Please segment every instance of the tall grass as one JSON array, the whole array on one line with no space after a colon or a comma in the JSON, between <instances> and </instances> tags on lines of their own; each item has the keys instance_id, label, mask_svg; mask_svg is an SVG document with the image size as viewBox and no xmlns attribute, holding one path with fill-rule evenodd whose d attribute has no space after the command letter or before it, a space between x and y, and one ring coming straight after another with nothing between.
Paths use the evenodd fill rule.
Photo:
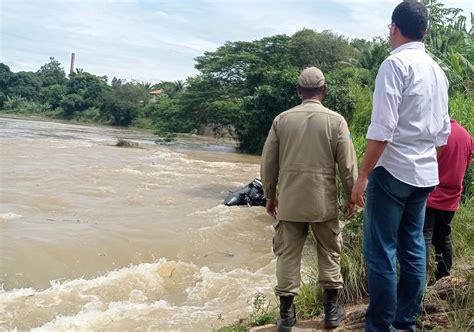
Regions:
<instances>
[{"instance_id":1,"label":"tall grass","mask_svg":"<svg viewBox=\"0 0 474 332\"><path fill-rule=\"evenodd\" d=\"M474 133L474 91L469 94L454 93L450 98L449 104L450 110L450 116L453 118L473 135ZM474 196L474 163L471 164L466 173L463 183L463 199L472 201Z\"/></svg>"},{"instance_id":2,"label":"tall grass","mask_svg":"<svg viewBox=\"0 0 474 332\"><path fill-rule=\"evenodd\" d=\"M452 223L452 228L453 256L455 267L461 268L464 266L470 266L471 269L474 269L474 205L472 199L464 202L454 216Z\"/></svg>"},{"instance_id":3,"label":"tall grass","mask_svg":"<svg viewBox=\"0 0 474 332\"><path fill-rule=\"evenodd\" d=\"M455 119L465 128L472 134L474 134L474 92L470 94L453 93L449 100L449 112L451 117Z\"/></svg>"}]
</instances>

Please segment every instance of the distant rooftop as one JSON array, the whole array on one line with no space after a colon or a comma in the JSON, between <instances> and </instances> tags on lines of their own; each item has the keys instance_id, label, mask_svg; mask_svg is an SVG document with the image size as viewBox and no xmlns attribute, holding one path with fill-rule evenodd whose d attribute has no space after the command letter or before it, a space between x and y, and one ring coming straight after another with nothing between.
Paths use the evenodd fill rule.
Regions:
<instances>
[{"instance_id":1,"label":"distant rooftop","mask_svg":"<svg viewBox=\"0 0 474 332\"><path fill-rule=\"evenodd\" d=\"M159 95L165 91L162 89L155 89L157 90L153 90L149 91L149 94L154 95Z\"/></svg>"}]
</instances>

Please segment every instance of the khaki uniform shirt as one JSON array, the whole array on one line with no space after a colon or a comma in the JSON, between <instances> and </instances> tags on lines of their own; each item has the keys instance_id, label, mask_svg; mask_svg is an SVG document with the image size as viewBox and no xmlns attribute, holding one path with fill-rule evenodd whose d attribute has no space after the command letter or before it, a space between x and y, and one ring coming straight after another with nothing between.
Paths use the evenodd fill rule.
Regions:
<instances>
[{"instance_id":1,"label":"khaki uniform shirt","mask_svg":"<svg viewBox=\"0 0 474 332\"><path fill-rule=\"evenodd\" d=\"M277 182L278 184L278 212L277 219L286 221L315 222L326 221L338 217L338 196L336 180L336 163L338 167L346 197L350 198L351 192L357 176L357 160L353 145L346 121L341 115L326 108L316 99L306 99L302 104L280 114L275 118L265 143L262 156L261 167L261 177L266 198L271 199L277 197Z\"/></svg>"}]
</instances>

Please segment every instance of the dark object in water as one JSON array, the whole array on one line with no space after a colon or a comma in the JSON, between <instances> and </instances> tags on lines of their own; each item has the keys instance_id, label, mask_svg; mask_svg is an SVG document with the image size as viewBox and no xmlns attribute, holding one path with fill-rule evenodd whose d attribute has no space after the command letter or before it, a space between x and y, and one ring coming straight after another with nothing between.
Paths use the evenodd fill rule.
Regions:
<instances>
[{"instance_id":1,"label":"dark object in water","mask_svg":"<svg viewBox=\"0 0 474 332\"><path fill-rule=\"evenodd\" d=\"M266 200L264 196L263 186L260 180L256 178L250 183L244 187L236 191L230 193L226 196L224 200L224 204L228 206L240 205L255 206L266 206Z\"/></svg>"}]
</instances>

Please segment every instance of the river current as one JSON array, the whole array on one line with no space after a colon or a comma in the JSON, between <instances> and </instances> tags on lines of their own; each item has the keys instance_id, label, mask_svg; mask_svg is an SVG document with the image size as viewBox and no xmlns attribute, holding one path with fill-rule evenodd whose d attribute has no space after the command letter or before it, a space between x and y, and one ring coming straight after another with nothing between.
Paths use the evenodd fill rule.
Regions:
<instances>
[{"instance_id":1,"label":"river current","mask_svg":"<svg viewBox=\"0 0 474 332\"><path fill-rule=\"evenodd\" d=\"M42 121L0 118L0 309L0 330L52 330L56 331L85 330L152 330L209 331L247 316L252 310L252 297L261 292L270 300L275 301L273 293L275 262L271 247L273 233L272 222L262 207L228 207L223 205L223 199L229 190L237 190L259 175L259 157L235 153L231 146L216 143L214 139L195 137L166 146L155 144L151 135L129 130ZM119 137L139 143L139 148L123 148L114 146Z\"/></svg>"}]
</instances>

